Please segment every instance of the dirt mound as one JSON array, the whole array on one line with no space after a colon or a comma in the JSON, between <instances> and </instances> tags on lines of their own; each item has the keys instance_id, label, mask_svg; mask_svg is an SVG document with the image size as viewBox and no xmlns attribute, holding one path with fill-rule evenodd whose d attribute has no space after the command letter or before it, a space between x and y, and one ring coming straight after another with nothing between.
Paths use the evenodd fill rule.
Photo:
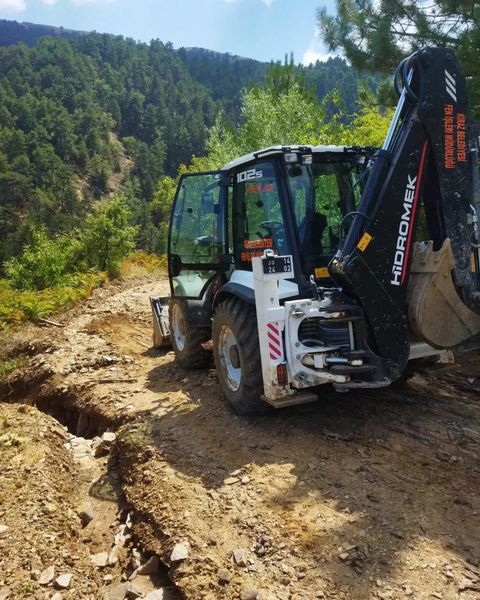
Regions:
<instances>
[{"instance_id":1,"label":"dirt mound","mask_svg":"<svg viewBox=\"0 0 480 600\"><path fill-rule=\"evenodd\" d=\"M57 422L30 406L0 404L0 533L3 526L8 528L0 536L0 598L43 598L52 596L54 588L61 589L64 598L96 598L102 580L90 561L88 548L79 541L78 533L81 528L80 520L75 510L75 499L77 495L76 470L72 457L65 451L64 444L68 438L67 432ZM60 585L54 581L63 575Z\"/></svg>"}]
</instances>

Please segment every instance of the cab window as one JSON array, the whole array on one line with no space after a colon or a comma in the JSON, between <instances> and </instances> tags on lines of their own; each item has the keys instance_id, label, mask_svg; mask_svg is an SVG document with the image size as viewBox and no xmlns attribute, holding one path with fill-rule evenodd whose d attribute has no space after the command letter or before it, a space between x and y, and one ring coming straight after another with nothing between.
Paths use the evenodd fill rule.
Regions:
<instances>
[{"instance_id":1,"label":"cab window","mask_svg":"<svg viewBox=\"0 0 480 600\"><path fill-rule=\"evenodd\" d=\"M263 255L264 249L270 249L279 254L290 254L280 200L278 185L273 164L268 162L264 162L238 171L234 176L234 204L236 229L235 236L239 266L243 269L251 269L251 261L253 257Z\"/></svg>"}]
</instances>

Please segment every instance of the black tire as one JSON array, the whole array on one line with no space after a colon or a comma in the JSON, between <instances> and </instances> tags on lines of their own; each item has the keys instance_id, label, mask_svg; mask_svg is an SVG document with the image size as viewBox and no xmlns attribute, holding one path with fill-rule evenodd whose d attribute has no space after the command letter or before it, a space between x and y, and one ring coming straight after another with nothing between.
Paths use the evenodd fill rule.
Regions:
<instances>
[{"instance_id":1,"label":"black tire","mask_svg":"<svg viewBox=\"0 0 480 600\"><path fill-rule=\"evenodd\" d=\"M245 303L237 298L232 297L221 303L216 309L213 321L212 335L214 359L218 378L224 397L240 415L253 415L264 414L272 409L260 397L263 393L263 383L258 335L256 312L254 307ZM227 357L225 353L225 339L231 335L228 339L238 342L231 346ZM229 372L234 374L233 379L228 376Z\"/></svg>"},{"instance_id":2,"label":"black tire","mask_svg":"<svg viewBox=\"0 0 480 600\"><path fill-rule=\"evenodd\" d=\"M178 365L185 369L199 369L204 368L210 364L213 355L201 345L210 339L210 332L209 328L193 328L189 326L184 304L180 299L171 299L169 306L169 318L171 337L171 342Z\"/></svg>"},{"instance_id":3,"label":"black tire","mask_svg":"<svg viewBox=\"0 0 480 600\"><path fill-rule=\"evenodd\" d=\"M398 379L393 382L390 386L390 389L395 390L400 390L398 391L404 390L407 386L410 379L415 376L415 371L411 363L407 363L406 367Z\"/></svg>"}]
</instances>

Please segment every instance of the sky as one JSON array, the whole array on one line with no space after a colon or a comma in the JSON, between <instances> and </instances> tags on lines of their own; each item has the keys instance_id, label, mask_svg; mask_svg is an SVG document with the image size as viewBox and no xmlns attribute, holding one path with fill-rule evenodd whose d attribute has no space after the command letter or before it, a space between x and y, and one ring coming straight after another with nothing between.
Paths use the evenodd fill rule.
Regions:
<instances>
[{"instance_id":1,"label":"sky","mask_svg":"<svg viewBox=\"0 0 480 600\"><path fill-rule=\"evenodd\" d=\"M73 29L111 33L146 42L157 38L164 42L171 41L175 48L195 46L266 61L283 59L286 53L294 52L295 62L307 63L327 58L329 54L316 33L316 11L319 6L326 6L329 12L333 12L334 0L0 0L0 18L58 26Z\"/></svg>"}]
</instances>

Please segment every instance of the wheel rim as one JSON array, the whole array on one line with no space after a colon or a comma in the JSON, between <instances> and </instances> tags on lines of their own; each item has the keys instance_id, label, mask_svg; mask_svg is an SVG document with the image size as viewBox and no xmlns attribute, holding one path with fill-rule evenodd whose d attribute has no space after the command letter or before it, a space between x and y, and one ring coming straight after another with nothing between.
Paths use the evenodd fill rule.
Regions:
<instances>
[{"instance_id":1,"label":"wheel rim","mask_svg":"<svg viewBox=\"0 0 480 600\"><path fill-rule=\"evenodd\" d=\"M186 330L184 317L180 308L176 303L173 307L172 316L172 327L176 345L179 351L183 351L185 347Z\"/></svg>"},{"instance_id":2,"label":"wheel rim","mask_svg":"<svg viewBox=\"0 0 480 600\"><path fill-rule=\"evenodd\" d=\"M241 379L241 372L239 352L236 338L229 326L223 325L220 331L219 342L219 348L218 348L222 370L225 376L224 379L229 389L234 392L239 390Z\"/></svg>"}]
</instances>

